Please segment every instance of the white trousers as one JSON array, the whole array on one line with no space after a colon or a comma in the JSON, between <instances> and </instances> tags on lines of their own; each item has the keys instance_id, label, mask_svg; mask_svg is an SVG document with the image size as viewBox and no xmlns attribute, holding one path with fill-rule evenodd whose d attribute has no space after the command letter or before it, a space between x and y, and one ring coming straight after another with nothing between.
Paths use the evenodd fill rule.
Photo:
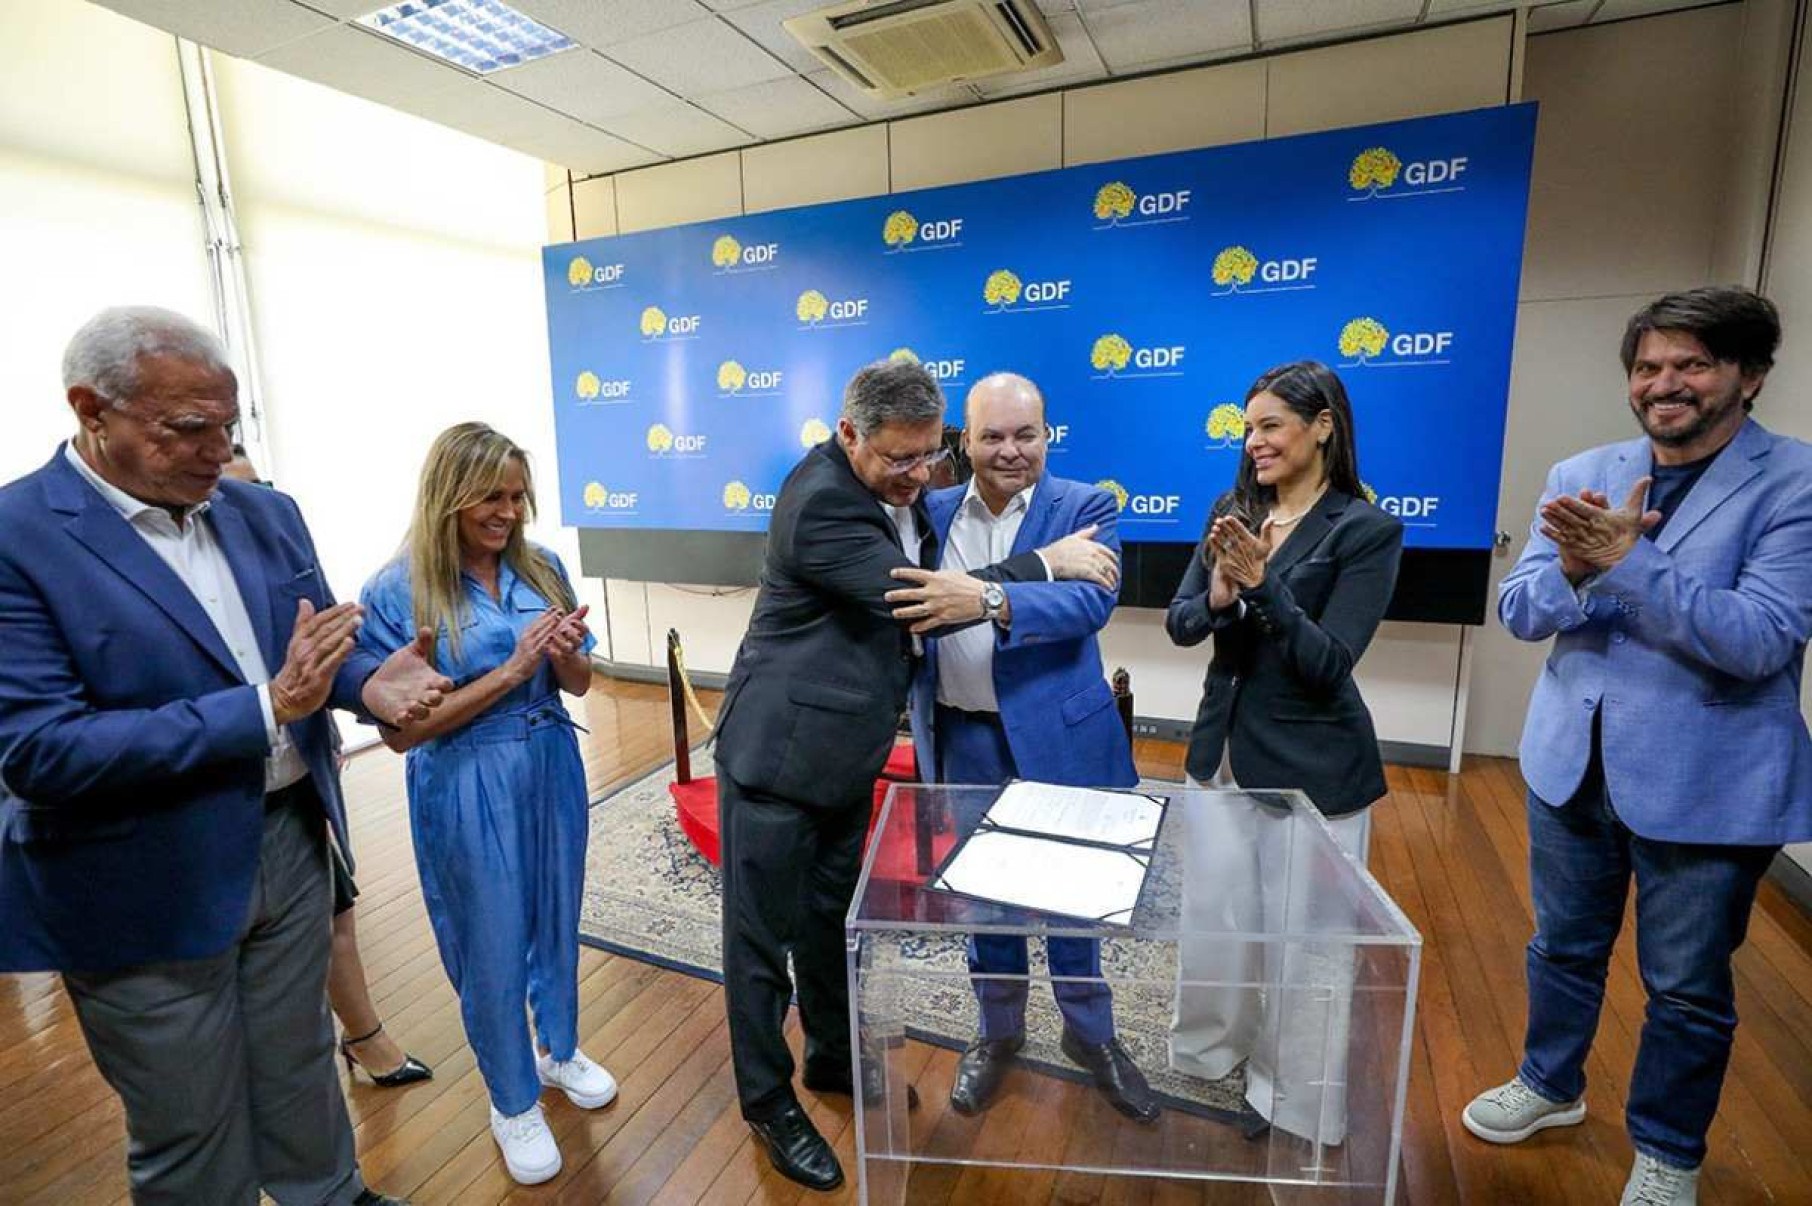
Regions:
<instances>
[{"instance_id":1,"label":"white trousers","mask_svg":"<svg viewBox=\"0 0 1812 1206\"><path fill-rule=\"evenodd\" d=\"M1265 934L1341 931L1338 902L1316 888L1328 871L1323 860L1308 856L1294 822L1249 804L1232 801L1193 817L1184 847L1179 978L1170 1042L1170 1065L1177 1071L1212 1079L1226 1077L1245 1059L1248 1104L1273 1126L1329 1147L1343 1142L1347 1131L1346 1075L1354 969L1353 951L1340 943L1266 941ZM1368 809L1327 821L1339 847L1363 864L1369 847L1370 817ZM1225 761L1214 783L1188 785L1238 790Z\"/></svg>"}]
</instances>

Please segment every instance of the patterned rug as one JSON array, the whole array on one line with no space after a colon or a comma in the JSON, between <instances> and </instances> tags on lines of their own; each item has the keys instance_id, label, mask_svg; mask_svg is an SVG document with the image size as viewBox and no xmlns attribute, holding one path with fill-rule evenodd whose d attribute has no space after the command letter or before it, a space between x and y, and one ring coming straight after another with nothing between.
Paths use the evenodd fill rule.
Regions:
<instances>
[{"instance_id":1,"label":"patterned rug","mask_svg":"<svg viewBox=\"0 0 1812 1206\"><path fill-rule=\"evenodd\" d=\"M588 945L721 983L720 883L718 870L699 854L680 830L666 785L673 779L670 764L597 800L592 806L580 937ZM1243 1111L1244 1069L1215 1082L1177 1073L1168 1068L1167 1043L1176 975L1174 945L1129 938L1102 941L1102 969L1114 987L1116 1024L1123 1044L1156 1089L1174 1105L1230 1119ZM976 1001L969 987L963 945L958 937L914 936L905 949L920 966L907 978L905 1014L921 1020L912 1037L960 1050L976 1032ZM1027 1044L1023 1057L1055 1074L1082 1080L1083 1075L1058 1052L1061 1019L1047 991L1034 989L1027 1007ZM1043 973L1042 943L1032 942L1033 976ZM1150 884L1147 892L1174 891L1174 885Z\"/></svg>"}]
</instances>

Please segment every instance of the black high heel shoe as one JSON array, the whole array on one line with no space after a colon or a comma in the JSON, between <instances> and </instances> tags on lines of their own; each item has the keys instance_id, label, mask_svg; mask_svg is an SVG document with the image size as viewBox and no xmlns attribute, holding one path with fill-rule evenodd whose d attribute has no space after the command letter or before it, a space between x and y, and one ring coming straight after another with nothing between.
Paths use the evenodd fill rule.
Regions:
<instances>
[{"instance_id":1,"label":"black high heel shoe","mask_svg":"<svg viewBox=\"0 0 1812 1206\"><path fill-rule=\"evenodd\" d=\"M365 1068L352 1053L351 1048L376 1037L384 1028L381 1022L378 1027L366 1034L355 1038L343 1036L339 1044L339 1051L347 1066L350 1077L356 1069L362 1071L377 1086L386 1088L399 1087L432 1079L433 1074L431 1068L406 1053L402 1064L390 1072L380 1075Z\"/></svg>"}]
</instances>

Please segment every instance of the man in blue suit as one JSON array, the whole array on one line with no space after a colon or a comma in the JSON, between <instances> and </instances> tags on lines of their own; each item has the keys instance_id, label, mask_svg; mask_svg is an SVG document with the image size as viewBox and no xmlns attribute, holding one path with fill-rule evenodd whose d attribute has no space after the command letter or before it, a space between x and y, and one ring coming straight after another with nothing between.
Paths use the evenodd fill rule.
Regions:
<instances>
[{"instance_id":1,"label":"man in blue suit","mask_svg":"<svg viewBox=\"0 0 1812 1206\"><path fill-rule=\"evenodd\" d=\"M1137 782L1128 738L1103 673L1097 637L1117 603L1116 591L1087 581L981 583L962 574L1077 533L1089 534L1118 554L1116 499L1100 488L1046 475L1047 430L1043 398L1031 380L998 372L977 382L967 397L963 445L975 472L970 484L930 493L926 503L942 555L941 574L899 569L894 575L920 584L917 590L891 593L909 604L895 614L918 619L914 601L945 588L981 593L987 623L928 641L910 698L919 772L930 782L997 785L1016 778L1087 787L1129 787ZM1102 981L1097 941L1052 936L1046 954L1055 981L1053 989L1065 1022L1061 1049L1090 1072L1109 1101L1123 1114L1148 1123L1159 1113L1148 1085L1115 1036L1110 992ZM951 1093L952 1108L969 1115L984 1110L1024 1040L1025 980L1029 960L1024 938L976 934L969 941L969 960L980 1007L979 1034L963 1055Z\"/></svg>"},{"instance_id":2,"label":"man in blue suit","mask_svg":"<svg viewBox=\"0 0 1812 1206\"><path fill-rule=\"evenodd\" d=\"M1743 940L1759 880L1782 844L1812 838L1812 744L1800 706L1801 673L1812 622L1812 446L1771 433L1748 416L1780 341L1774 305L1744 288L1704 288L1662 297L1631 318L1622 347L1631 407L1646 436L1579 454L1552 469L1528 545L1499 588L1499 616L1515 637L1554 643L1530 704L1520 755L1527 784L1535 932L1527 957L1529 1012L1523 1062L1515 1079L1474 1099L1462 1116L1469 1131L1491 1142L1515 1143L1544 1128L1583 1120L1584 1073L1631 878L1636 884L1637 956L1648 1004L1625 1112L1636 1159L1622 1199L1626 1206L1690 1206L1728 1063L1736 1022L1731 958Z\"/></svg>"},{"instance_id":3,"label":"man in blue suit","mask_svg":"<svg viewBox=\"0 0 1812 1206\"><path fill-rule=\"evenodd\" d=\"M43 467L0 490L0 769L0 971L60 970L95 1062L125 1104L131 1189L136 1203L256 1203L261 1188L279 1203L388 1203L361 1182L335 1067L324 990L330 943L326 826L346 838L327 702L400 726L423 718L451 685L412 646L383 662L354 650L359 608L334 603L295 503L274 491L221 478L239 416L236 379L216 338L182 316L152 307L104 310L77 332L63 358L64 382L79 430Z\"/></svg>"}]
</instances>

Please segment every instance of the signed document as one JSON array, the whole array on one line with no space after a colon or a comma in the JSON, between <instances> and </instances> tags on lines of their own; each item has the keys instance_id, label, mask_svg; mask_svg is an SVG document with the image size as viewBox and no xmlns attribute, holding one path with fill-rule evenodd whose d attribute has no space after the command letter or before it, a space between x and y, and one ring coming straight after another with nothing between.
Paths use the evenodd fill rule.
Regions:
<instances>
[{"instance_id":1,"label":"signed document","mask_svg":"<svg viewBox=\"0 0 1812 1206\"><path fill-rule=\"evenodd\" d=\"M984 823L998 828L1124 847L1148 847L1155 841L1165 808L1162 800L1141 793L1062 786L1028 781L1017 781L1007 786L985 816Z\"/></svg>"}]
</instances>

